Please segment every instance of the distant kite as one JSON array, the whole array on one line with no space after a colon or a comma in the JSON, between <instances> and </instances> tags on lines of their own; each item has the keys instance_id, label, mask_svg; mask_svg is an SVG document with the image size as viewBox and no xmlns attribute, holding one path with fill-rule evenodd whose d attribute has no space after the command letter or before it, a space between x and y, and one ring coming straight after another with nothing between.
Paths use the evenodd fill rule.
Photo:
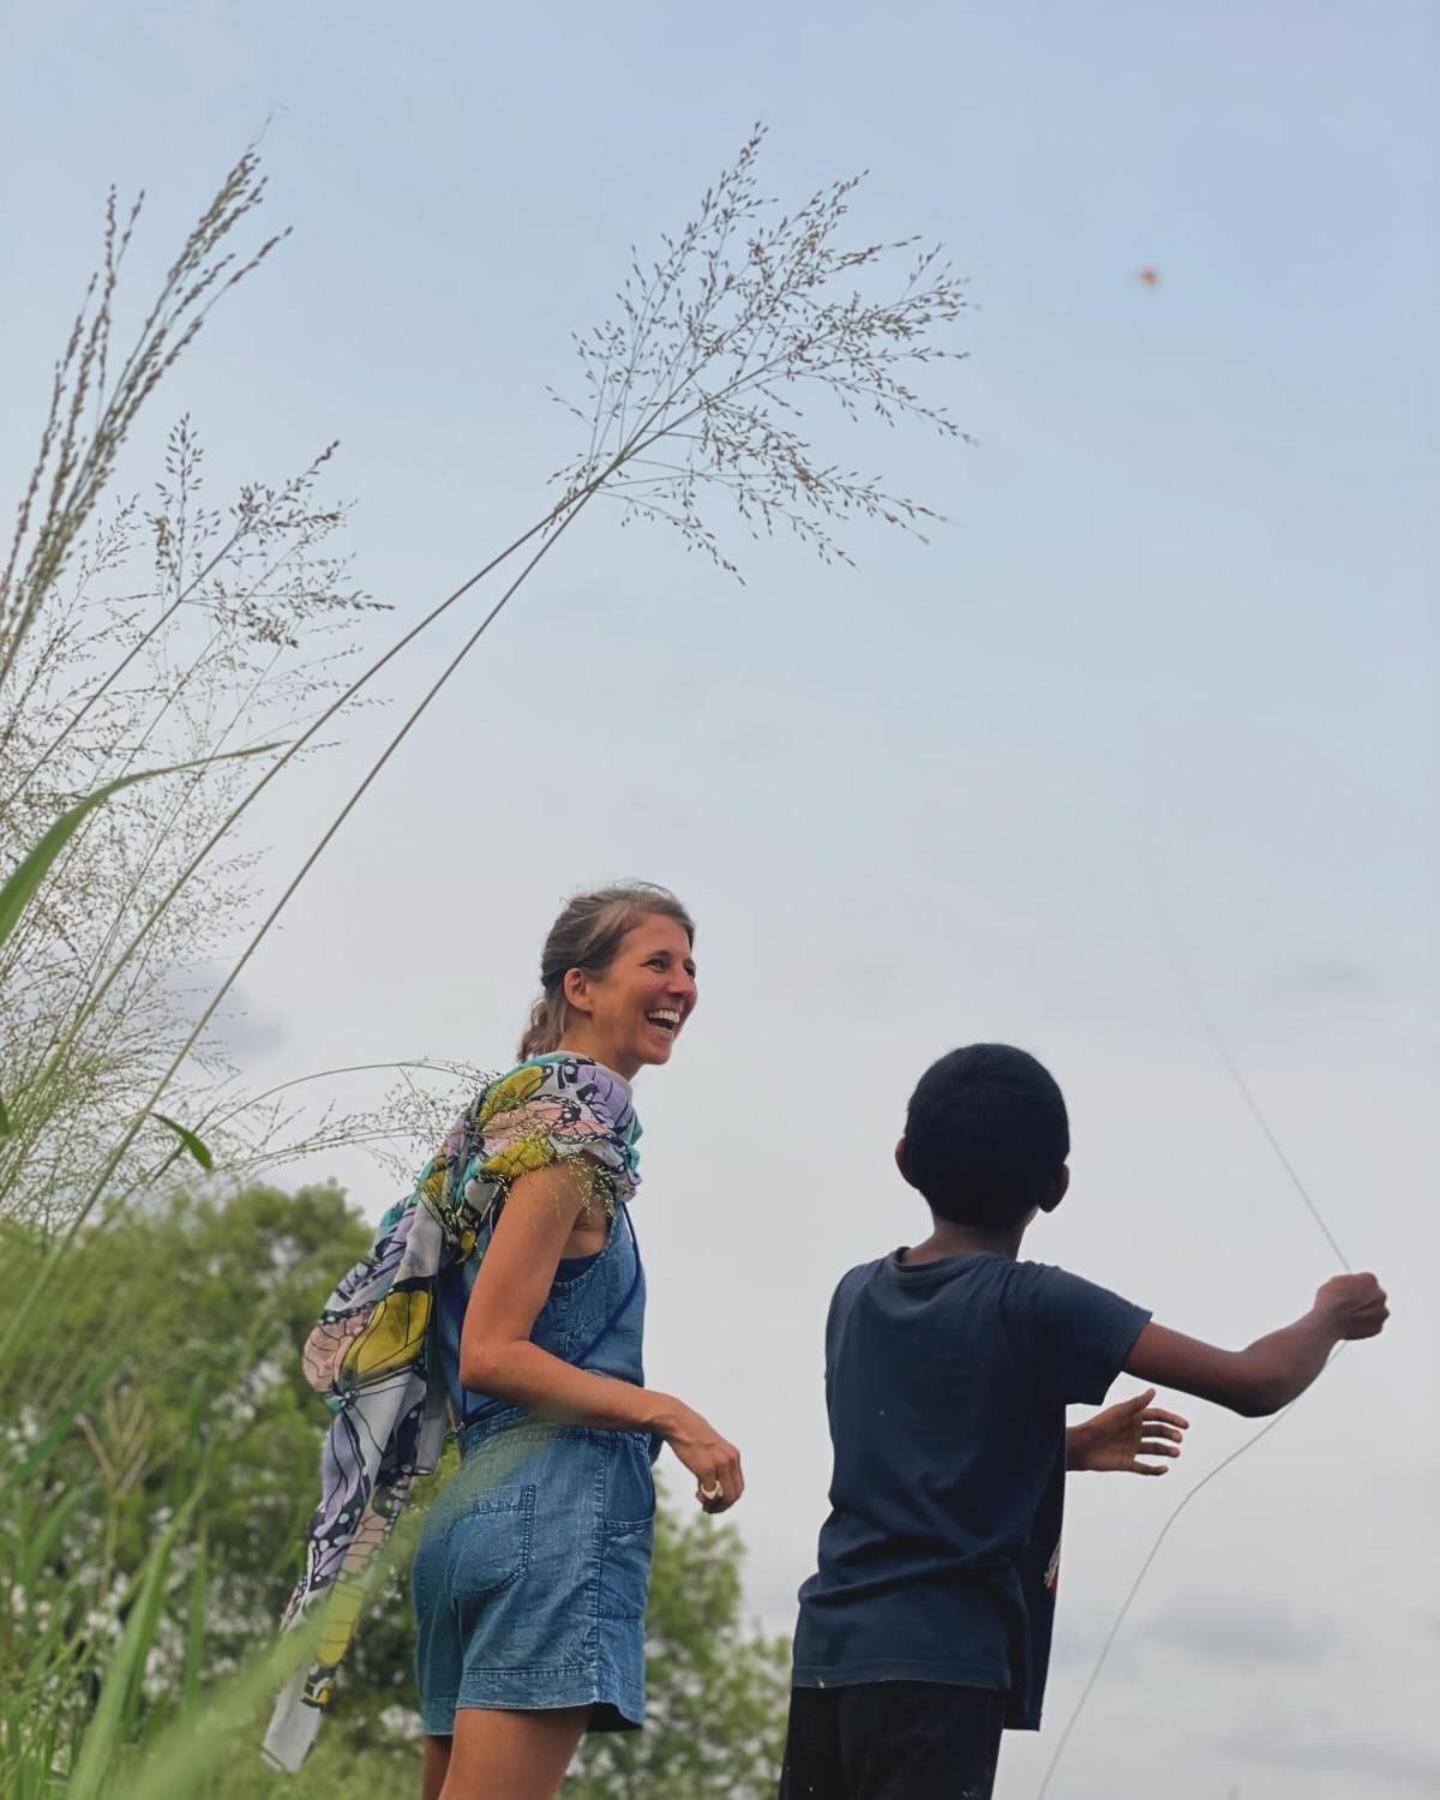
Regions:
<instances>
[{"instance_id":1,"label":"distant kite","mask_svg":"<svg viewBox=\"0 0 1440 1800\"><path fill-rule=\"evenodd\" d=\"M1151 266L1144 266L1137 273L1137 280L1147 286L1153 288L1159 285L1160 277L1158 270Z\"/></svg>"}]
</instances>

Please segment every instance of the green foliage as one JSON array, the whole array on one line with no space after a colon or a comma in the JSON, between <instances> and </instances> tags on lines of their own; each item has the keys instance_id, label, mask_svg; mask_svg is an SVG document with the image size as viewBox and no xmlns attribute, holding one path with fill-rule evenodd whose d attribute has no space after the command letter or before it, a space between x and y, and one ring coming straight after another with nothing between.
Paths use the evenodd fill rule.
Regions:
<instances>
[{"instance_id":1,"label":"green foliage","mask_svg":"<svg viewBox=\"0 0 1440 1800\"><path fill-rule=\"evenodd\" d=\"M53 1724L61 1741L80 1724L104 1686L100 1672L143 1604L155 1608L135 1654L144 1668L142 1704L126 1707L126 1724L151 1727L185 1687L220 1675L271 1637L293 1575L295 1547L312 1499L324 1410L300 1377L298 1347L340 1268L369 1245L369 1230L332 1188L311 1188L292 1196L257 1188L224 1203L183 1196L138 1209L77 1241L13 1355L0 1401L0 1582L21 1600L0 1614L0 1692L26 1696L29 1709L14 1728L25 1738ZM0 1305L11 1311L48 1252L36 1232L13 1229L0 1268ZM165 1571L143 1574L156 1539L170 1542ZM204 1630L198 1632L190 1608L200 1579L206 1596ZM179 1537L171 1529L188 1505L195 1511Z\"/></svg>"},{"instance_id":2,"label":"green foliage","mask_svg":"<svg viewBox=\"0 0 1440 1800\"><path fill-rule=\"evenodd\" d=\"M369 1247L371 1231L335 1188L254 1188L224 1199L180 1193L80 1236L26 1335L0 1401L0 1590L21 1597L0 1619L0 1793L46 1793L45 1770L71 1770L70 1790L134 1798L203 1792L224 1800L277 1796L414 1795L416 1774L412 1625L402 1566L385 1576L347 1662L332 1718L300 1777L267 1774L257 1754L264 1710L274 1692L275 1625L294 1579L328 1414L300 1375L299 1348L336 1276ZM651 1725L643 1734L588 1738L564 1791L578 1800L684 1794L738 1800L768 1792L778 1763L786 1683L784 1646L755 1636L743 1623L739 1539L731 1529L661 1506L647 1646ZM46 1253L37 1233L12 1228L0 1259L0 1306L10 1306Z\"/></svg>"},{"instance_id":3,"label":"green foliage","mask_svg":"<svg viewBox=\"0 0 1440 1800\"><path fill-rule=\"evenodd\" d=\"M55 864L91 813L113 796L136 783L196 769L210 763L258 755L277 748L273 744L226 752L194 762L135 772L103 785L64 812L37 841L0 888L0 944L9 937Z\"/></svg>"},{"instance_id":4,"label":"green foliage","mask_svg":"<svg viewBox=\"0 0 1440 1800\"><path fill-rule=\"evenodd\" d=\"M342 1729L332 1730L328 1725L298 1776L264 1770L258 1758L238 1757L230 1760L209 1789L206 1800L417 1800L419 1751L414 1745L381 1750L369 1747Z\"/></svg>"}]
</instances>

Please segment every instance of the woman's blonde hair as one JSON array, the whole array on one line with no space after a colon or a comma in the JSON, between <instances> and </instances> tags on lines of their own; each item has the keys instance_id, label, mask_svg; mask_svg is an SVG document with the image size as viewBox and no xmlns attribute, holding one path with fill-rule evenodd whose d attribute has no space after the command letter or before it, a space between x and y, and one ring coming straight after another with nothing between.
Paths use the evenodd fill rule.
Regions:
<instances>
[{"instance_id":1,"label":"woman's blonde hair","mask_svg":"<svg viewBox=\"0 0 1440 1800\"><path fill-rule=\"evenodd\" d=\"M575 967L600 976L610 967L627 932L644 917L665 916L680 924L693 946L695 924L680 901L669 890L654 884L637 882L614 885L573 897L559 915L546 938L542 954L540 976L542 991L533 1008L518 1048L522 1060L557 1049L566 1027L569 1008L564 993L564 978Z\"/></svg>"}]
</instances>

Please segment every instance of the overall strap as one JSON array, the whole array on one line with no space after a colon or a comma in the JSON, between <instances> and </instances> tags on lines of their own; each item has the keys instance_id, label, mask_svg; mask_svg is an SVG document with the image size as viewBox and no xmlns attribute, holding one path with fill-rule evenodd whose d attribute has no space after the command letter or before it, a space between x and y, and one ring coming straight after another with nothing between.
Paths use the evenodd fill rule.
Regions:
<instances>
[{"instance_id":1,"label":"overall strap","mask_svg":"<svg viewBox=\"0 0 1440 1800\"><path fill-rule=\"evenodd\" d=\"M436 1283L436 1306L443 1309L453 1322L457 1358L468 1300L468 1292L463 1276L464 1262L456 1260L440 1271ZM457 1387L459 1394L459 1415L455 1428L462 1431L469 1422L470 1406L470 1395L459 1382L457 1373Z\"/></svg>"},{"instance_id":2,"label":"overall strap","mask_svg":"<svg viewBox=\"0 0 1440 1800\"><path fill-rule=\"evenodd\" d=\"M635 1269L629 1288L620 1302L574 1360L573 1366L582 1367L617 1324L632 1304L643 1277L643 1272L638 1241L628 1209L628 1203L620 1202L620 1209L629 1231L635 1258Z\"/></svg>"}]
</instances>

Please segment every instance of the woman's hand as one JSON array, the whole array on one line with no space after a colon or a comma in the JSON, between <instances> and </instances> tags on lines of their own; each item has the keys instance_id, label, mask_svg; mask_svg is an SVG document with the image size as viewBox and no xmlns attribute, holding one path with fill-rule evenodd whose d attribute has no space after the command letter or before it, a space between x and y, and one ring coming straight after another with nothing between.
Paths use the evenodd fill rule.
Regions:
<instances>
[{"instance_id":1,"label":"woman's hand","mask_svg":"<svg viewBox=\"0 0 1440 1800\"><path fill-rule=\"evenodd\" d=\"M1157 1476L1167 1473L1166 1463L1141 1462L1141 1456L1171 1459L1179 1456L1188 1421L1172 1412L1152 1407L1156 1391L1151 1388L1132 1398L1110 1407L1067 1432L1067 1469L1120 1472Z\"/></svg>"},{"instance_id":2,"label":"woman's hand","mask_svg":"<svg viewBox=\"0 0 1440 1800\"><path fill-rule=\"evenodd\" d=\"M743 1495L744 1483L739 1450L726 1440L700 1415L678 1401L674 1401L659 1427L661 1434L682 1463L697 1480L696 1499L707 1513L717 1514L728 1510Z\"/></svg>"}]
</instances>

